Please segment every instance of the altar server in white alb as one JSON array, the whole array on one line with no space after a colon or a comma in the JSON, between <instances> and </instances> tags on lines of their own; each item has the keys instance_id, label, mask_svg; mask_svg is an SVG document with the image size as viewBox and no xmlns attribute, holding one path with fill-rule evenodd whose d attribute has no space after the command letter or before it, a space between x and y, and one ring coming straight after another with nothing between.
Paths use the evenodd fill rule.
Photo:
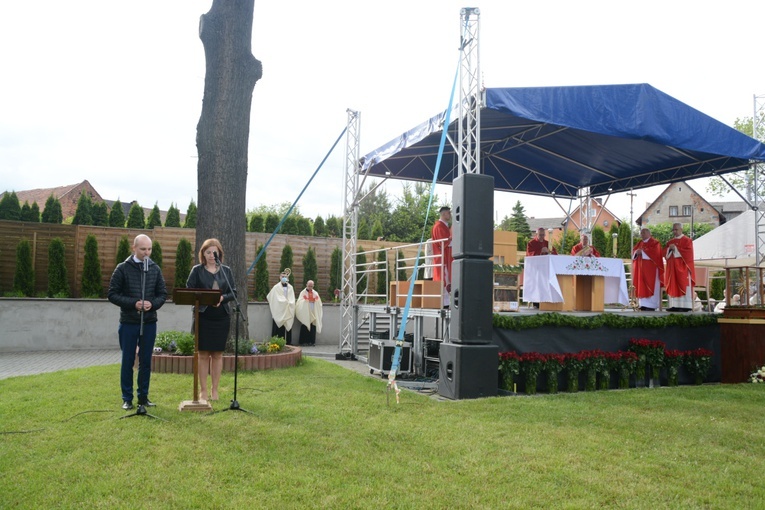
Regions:
<instances>
[{"instance_id":1,"label":"altar server in white alb","mask_svg":"<svg viewBox=\"0 0 765 510\"><path fill-rule=\"evenodd\" d=\"M267 299L272 316L272 336L276 336L284 338L287 345L291 345L291 332L295 316L295 308L296 304L293 286L288 283L289 270L286 270L280 274L280 280L271 290L267 296Z\"/></svg>"},{"instance_id":2,"label":"altar server in white alb","mask_svg":"<svg viewBox=\"0 0 765 510\"><path fill-rule=\"evenodd\" d=\"M302 290L297 300L296 307L296 316L301 324L299 339L299 345L315 345L316 338L316 334L321 332L322 324L322 302L318 292L314 290L314 282L310 279L306 284L306 288Z\"/></svg>"}]
</instances>

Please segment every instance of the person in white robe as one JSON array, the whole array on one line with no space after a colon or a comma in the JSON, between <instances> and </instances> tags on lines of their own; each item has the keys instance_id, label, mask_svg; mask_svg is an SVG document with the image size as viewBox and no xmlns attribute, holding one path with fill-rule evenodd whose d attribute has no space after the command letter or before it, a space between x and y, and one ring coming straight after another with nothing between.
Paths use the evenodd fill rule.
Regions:
<instances>
[{"instance_id":1,"label":"person in white robe","mask_svg":"<svg viewBox=\"0 0 765 510\"><path fill-rule=\"evenodd\" d=\"M317 333L321 333L322 323L322 302L318 293L314 288L314 282L310 279L306 284L306 288L302 290L297 300L296 307L296 316L301 324L299 339L299 344L311 346L315 345Z\"/></svg>"},{"instance_id":2,"label":"person in white robe","mask_svg":"<svg viewBox=\"0 0 765 510\"><path fill-rule=\"evenodd\" d=\"M271 290L267 296L267 299L272 316L272 336L284 338L287 345L291 345L291 332L295 316L295 310L296 304L294 290L293 286L288 282L289 273L285 271L281 273L280 280Z\"/></svg>"}]
</instances>

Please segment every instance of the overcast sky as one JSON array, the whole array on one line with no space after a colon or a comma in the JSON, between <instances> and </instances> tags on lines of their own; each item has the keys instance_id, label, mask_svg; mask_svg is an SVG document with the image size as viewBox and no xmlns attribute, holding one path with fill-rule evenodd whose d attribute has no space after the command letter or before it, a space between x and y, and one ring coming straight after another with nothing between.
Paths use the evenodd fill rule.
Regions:
<instances>
[{"instance_id":1,"label":"overcast sky","mask_svg":"<svg viewBox=\"0 0 765 510\"><path fill-rule=\"evenodd\" d=\"M481 11L481 70L486 87L581 85L647 83L728 125L753 114L753 95L765 95L765 68L762 64L762 42L756 31L765 17L765 2L644 1L640 2L551 0L532 2L486 0L470 3L452 0L322 1L255 1L253 53L263 63L264 75L254 88L246 207L293 201L346 125L348 108L361 112L361 154L367 153L447 107L458 58L460 7L477 6ZM183 213L197 192L195 135L203 91L204 51L198 36L199 16L210 9L211 0L73 0L3 1L0 7L0 190L47 188L89 180L105 199L136 200L144 207L178 205ZM344 138L298 205L305 216L342 214ZM512 205L521 198L529 217L563 216L553 200L498 192L495 202L498 219L510 214ZM638 191L633 205L636 218L664 187ZM629 198L622 194L613 196L606 206L619 216L629 219ZM450 200L451 188L438 186L439 198ZM400 183L385 184L391 195L399 193ZM690 182L703 195L705 182Z\"/></svg>"}]
</instances>

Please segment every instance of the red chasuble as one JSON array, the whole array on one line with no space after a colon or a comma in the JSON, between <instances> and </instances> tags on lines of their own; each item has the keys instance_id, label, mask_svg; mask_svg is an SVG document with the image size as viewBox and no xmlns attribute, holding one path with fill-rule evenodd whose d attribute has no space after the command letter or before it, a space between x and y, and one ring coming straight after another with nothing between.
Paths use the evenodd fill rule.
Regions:
<instances>
[{"instance_id":1,"label":"red chasuble","mask_svg":"<svg viewBox=\"0 0 765 510\"><path fill-rule=\"evenodd\" d=\"M664 251L664 255L666 259L665 280L665 286L667 290L667 294L672 297L681 297L686 295L687 286L695 286L695 271L693 251L693 243L689 237L684 235L679 238L675 238L668 241ZM680 256L666 258L671 246L676 246Z\"/></svg>"},{"instance_id":2,"label":"red chasuble","mask_svg":"<svg viewBox=\"0 0 765 510\"><path fill-rule=\"evenodd\" d=\"M433 281L445 281L447 285L451 283L452 247L450 246L451 230L447 224L439 219L434 225L432 229L431 237L434 241L443 240L443 243L433 242L433 262L435 266L433 269ZM441 260L442 250L443 252L444 266L447 270L447 278L442 277L442 267Z\"/></svg>"},{"instance_id":3,"label":"red chasuble","mask_svg":"<svg viewBox=\"0 0 765 510\"><path fill-rule=\"evenodd\" d=\"M542 248L547 247L549 252L548 254L558 254L554 247L549 246L549 240L541 241L534 236L527 244L526 255L531 256L535 256L542 255Z\"/></svg>"},{"instance_id":4,"label":"red chasuble","mask_svg":"<svg viewBox=\"0 0 765 510\"><path fill-rule=\"evenodd\" d=\"M635 296L639 298L648 298L653 296L655 292L656 275L658 270L659 282L660 286L664 281L664 266L661 245L657 240L651 237L647 242L642 240L634 247L632 264L633 272L633 284L635 288ZM641 249L649 259L644 258L640 255L635 255L635 251Z\"/></svg>"},{"instance_id":5,"label":"red chasuble","mask_svg":"<svg viewBox=\"0 0 765 510\"><path fill-rule=\"evenodd\" d=\"M573 247L571 251L571 255L575 255L583 249L583 245L581 241L578 244ZM592 251L591 256L598 257L602 256L594 246L590 245L592 249Z\"/></svg>"}]
</instances>

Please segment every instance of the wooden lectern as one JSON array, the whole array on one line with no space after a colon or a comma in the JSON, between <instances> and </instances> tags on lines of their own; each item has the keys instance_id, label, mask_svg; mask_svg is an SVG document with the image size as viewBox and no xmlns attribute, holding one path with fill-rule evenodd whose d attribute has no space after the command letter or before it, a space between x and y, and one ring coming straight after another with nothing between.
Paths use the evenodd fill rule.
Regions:
<instances>
[{"instance_id":1,"label":"wooden lectern","mask_svg":"<svg viewBox=\"0 0 765 510\"><path fill-rule=\"evenodd\" d=\"M211 411L212 407L208 401L199 401L198 384L198 357L199 335L199 309L200 305L214 305L220 302L221 291L217 289L199 289L175 288L173 294L173 300L176 305L194 305L194 341L193 374L194 379L193 388L193 400L189 401L182 401L179 407L179 411Z\"/></svg>"}]
</instances>

